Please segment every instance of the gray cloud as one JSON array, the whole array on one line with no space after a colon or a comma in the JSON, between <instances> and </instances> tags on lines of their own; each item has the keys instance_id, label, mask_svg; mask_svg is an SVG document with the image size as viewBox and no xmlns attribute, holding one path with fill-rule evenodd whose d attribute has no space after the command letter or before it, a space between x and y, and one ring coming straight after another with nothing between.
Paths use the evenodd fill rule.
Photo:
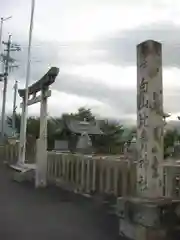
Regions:
<instances>
[{"instance_id":1,"label":"gray cloud","mask_svg":"<svg viewBox=\"0 0 180 240\"><path fill-rule=\"evenodd\" d=\"M103 62L105 61L111 64L128 66L136 64L136 45L142 41L149 39L153 39L163 43L163 62L166 67L176 66L179 67L179 61L180 49L178 43L180 40L180 29L175 25L167 23L144 27L144 26L135 29L114 34L110 37L104 37L104 39L99 39L93 43L80 42L72 43L44 42L42 43L35 39L33 42L32 61L32 82L39 79L47 70L51 66L56 66L61 68L62 65L69 67L74 64L79 65ZM136 90L126 89L111 89L105 85L92 82L90 78L83 78L79 76L63 74L60 73L60 75L55 85L53 86L56 90L83 97L87 97L98 100L110 106L122 115L135 114L136 112ZM21 80L22 85L24 82L26 68L27 46L22 42L22 52L19 52L14 55L18 60L21 67L17 71L15 70L13 74L14 77ZM165 111L172 112L179 112L179 106L173 103L180 102L180 94L179 90L170 92L167 88L165 91ZM90 50L87 55L83 53L89 48Z\"/></svg>"},{"instance_id":2,"label":"gray cloud","mask_svg":"<svg viewBox=\"0 0 180 240\"><path fill-rule=\"evenodd\" d=\"M157 24L146 26L142 26L135 29L116 33L110 37L104 36L104 37L93 42L75 42L71 43L59 42L41 42L36 39L33 40L32 55L32 81L33 81L42 76L42 72L46 72L47 68L53 65L60 66L66 65L67 66L76 65L97 64L104 61L111 64L129 66L136 65L136 45L145 40L152 39L159 41L163 44L163 64L165 67L180 66L180 62L179 58L180 54L180 27L174 25L169 23L163 23L161 24ZM19 52L14 55L17 59L20 66L19 70L14 72L15 76L21 79L24 78L26 70L27 44L21 43L22 47L22 52Z\"/></svg>"},{"instance_id":3,"label":"gray cloud","mask_svg":"<svg viewBox=\"0 0 180 240\"><path fill-rule=\"evenodd\" d=\"M32 48L31 61L31 82L37 81L38 80L46 73L49 67L54 66L58 66L60 65L58 56L58 52L55 44L51 43L48 43L43 47L40 42L36 41ZM28 50L27 46L23 43L19 45L21 46L21 52L14 52L10 55L15 59L16 59L16 63L15 64L19 65L18 69L15 69L12 74L15 79L20 80L20 83L24 84L26 75L27 59L27 50Z\"/></svg>"},{"instance_id":4,"label":"gray cloud","mask_svg":"<svg viewBox=\"0 0 180 240\"><path fill-rule=\"evenodd\" d=\"M62 74L64 75L60 75L56 82L53 86L54 89L71 94L74 94L81 97L88 97L102 102L112 107L116 111L123 115L136 114L136 89L113 89L103 84L97 83L93 83L90 78L87 78L86 81L81 77L76 77L72 75L68 75ZM179 105L174 103L180 102L180 89L172 89L170 92L167 88L164 91L164 111L168 112L175 113L180 111Z\"/></svg>"},{"instance_id":5,"label":"gray cloud","mask_svg":"<svg viewBox=\"0 0 180 240\"><path fill-rule=\"evenodd\" d=\"M145 40L152 39L161 42L163 45L163 62L164 66L170 67L174 66L178 67L180 66L180 62L179 58L180 54L180 27L169 22L164 22L162 23L155 23L151 25L147 25L141 26L137 28L122 32L116 33L110 37L105 37L100 40L94 44L94 47L106 51L106 58L101 59L114 64L129 65L136 65L136 45Z\"/></svg>"},{"instance_id":6,"label":"gray cloud","mask_svg":"<svg viewBox=\"0 0 180 240\"><path fill-rule=\"evenodd\" d=\"M164 92L164 102L165 110L168 112L175 113L180 112L180 108L178 103L180 102L180 89L172 89L174 90L165 89Z\"/></svg>"},{"instance_id":7,"label":"gray cloud","mask_svg":"<svg viewBox=\"0 0 180 240\"><path fill-rule=\"evenodd\" d=\"M59 77L59 78L53 86L54 89L65 92L71 94L76 94L77 96L86 97L92 98L112 106L112 108L117 109L121 112L125 114L130 114L135 112L135 97L136 99L135 91L130 89L123 90L119 89L112 89L107 86L103 84L97 83L93 83L90 78L86 78L86 80L85 81L83 77L64 74Z\"/></svg>"},{"instance_id":8,"label":"gray cloud","mask_svg":"<svg viewBox=\"0 0 180 240\"><path fill-rule=\"evenodd\" d=\"M56 81L53 85L52 88L60 92L64 92L71 95L75 95L79 97L85 97L99 101L103 103L108 106L110 106L114 113L117 113L117 118L121 119L121 121L128 121L131 119L131 115L136 115L136 89L113 89L103 84L97 83L92 82L90 78L85 79L79 76L70 75L66 74L61 74L61 72ZM176 113L180 112L179 105L174 103L180 102L180 89L174 89L170 90L166 89L164 91L164 108L165 112ZM10 112L12 111L12 84L9 85L10 89L8 94L7 111ZM104 113L99 109L99 113L95 106L92 105L92 109L94 108L95 113L100 116ZM111 117L111 113L106 112L105 115ZM20 99L18 97L18 106Z\"/></svg>"}]
</instances>

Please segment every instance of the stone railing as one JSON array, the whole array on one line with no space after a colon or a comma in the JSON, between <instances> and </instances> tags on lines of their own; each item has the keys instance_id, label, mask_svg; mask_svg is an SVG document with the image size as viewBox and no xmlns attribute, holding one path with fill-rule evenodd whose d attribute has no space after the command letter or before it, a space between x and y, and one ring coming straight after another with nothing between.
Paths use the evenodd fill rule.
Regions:
<instances>
[{"instance_id":1,"label":"stone railing","mask_svg":"<svg viewBox=\"0 0 180 240\"><path fill-rule=\"evenodd\" d=\"M18 158L18 144L8 144L4 146L0 146L0 163L16 164L15 163L17 162Z\"/></svg>"},{"instance_id":2,"label":"stone railing","mask_svg":"<svg viewBox=\"0 0 180 240\"><path fill-rule=\"evenodd\" d=\"M135 195L136 183L136 164L134 163L130 164L127 160L122 157L109 156L107 157L93 156L93 157L75 154L69 154L52 152L48 152L48 156L47 179L49 184L56 184L67 189L84 194L94 194L120 196L131 195ZM18 159L18 144L13 145L9 144L0 147L0 158L2 163L6 162L9 164L15 164Z\"/></svg>"},{"instance_id":3,"label":"stone railing","mask_svg":"<svg viewBox=\"0 0 180 240\"><path fill-rule=\"evenodd\" d=\"M65 154L52 152L48 152L48 162L47 177L49 183L55 183L60 186L74 191L86 194L102 194L118 196L133 195L135 192L136 177L135 170L135 164L129 164L127 160L113 157L99 158L101 157L92 157L80 155L72 154Z\"/></svg>"},{"instance_id":4,"label":"stone railing","mask_svg":"<svg viewBox=\"0 0 180 240\"><path fill-rule=\"evenodd\" d=\"M18 158L19 144L20 143L15 143L17 144L7 144L3 146L0 146L0 163L5 162L9 164L13 164L17 163ZM30 147L27 149L26 156L27 163L35 163L35 147L33 146L32 145L30 149Z\"/></svg>"},{"instance_id":5,"label":"stone railing","mask_svg":"<svg viewBox=\"0 0 180 240\"><path fill-rule=\"evenodd\" d=\"M72 190L86 194L105 194L117 196L131 195L135 195L136 185L136 163L132 162L132 163L129 162L121 156L117 157L113 156L104 157L96 156L90 157L81 155L60 153L52 152L48 152L48 159L47 178L49 183L53 183ZM180 198L180 161L174 160L165 160L163 165L164 171L164 178L163 182L164 186L164 191L163 195L169 197ZM8 144L4 146L0 146L0 163L16 164L18 157L18 144ZM28 162L35 162L35 155L28 151L27 155Z\"/></svg>"},{"instance_id":6,"label":"stone railing","mask_svg":"<svg viewBox=\"0 0 180 240\"><path fill-rule=\"evenodd\" d=\"M163 162L164 173L164 195L168 197L178 198L179 200L180 196L180 162L179 160L172 159L168 159Z\"/></svg>"}]
</instances>

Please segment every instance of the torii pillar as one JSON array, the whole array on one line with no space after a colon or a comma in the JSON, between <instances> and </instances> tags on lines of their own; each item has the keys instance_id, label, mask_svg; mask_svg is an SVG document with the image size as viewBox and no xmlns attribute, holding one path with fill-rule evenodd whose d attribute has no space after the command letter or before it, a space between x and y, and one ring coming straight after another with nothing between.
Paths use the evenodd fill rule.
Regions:
<instances>
[{"instance_id":1,"label":"torii pillar","mask_svg":"<svg viewBox=\"0 0 180 240\"><path fill-rule=\"evenodd\" d=\"M162 164L164 160L163 127L164 129L163 112L163 98L162 75L162 50L161 43L151 40L149 40L142 43L137 46L137 153L138 153L136 170L137 174L137 181L136 183L137 189L135 197L120 197L117 202L117 207L120 220L120 234L131 239L140 240L159 240L172 239L168 237L178 225L178 221L180 218L180 213L178 209L180 205L180 200L168 199L163 195L164 184Z\"/></svg>"},{"instance_id":2,"label":"torii pillar","mask_svg":"<svg viewBox=\"0 0 180 240\"><path fill-rule=\"evenodd\" d=\"M27 106L25 106L25 95L27 89L19 89L18 92L22 100L22 110L21 123L20 138L19 153L18 160L17 164L12 166L12 168L16 169L21 172L25 173L24 172L35 169L35 187L45 187L47 182L47 175L46 177L47 169L47 98L51 96L51 92L48 87L54 83L56 78L59 73L59 68L52 67L42 78L34 83L28 87L28 97ZM26 158L26 131L24 131L24 117L25 107L38 103L39 101L41 105L40 110L40 128L39 139L37 140L37 144L35 162L34 168L30 163L27 167L25 156Z\"/></svg>"},{"instance_id":3,"label":"torii pillar","mask_svg":"<svg viewBox=\"0 0 180 240\"><path fill-rule=\"evenodd\" d=\"M47 87L41 89L40 114L40 127L39 138L37 141L36 160L37 167L36 170L35 186L38 187L46 187L47 183L47 139L47 101L49 90L49 88Z\"/></svg>"}]
</instances>

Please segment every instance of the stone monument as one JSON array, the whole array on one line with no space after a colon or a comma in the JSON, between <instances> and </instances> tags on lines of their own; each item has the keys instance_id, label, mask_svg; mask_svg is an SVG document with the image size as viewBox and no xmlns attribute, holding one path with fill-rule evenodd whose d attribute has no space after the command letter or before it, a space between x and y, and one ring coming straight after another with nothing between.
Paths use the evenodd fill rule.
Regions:
<instances>
[{"instance_id":1,"label":"stone monument","mask_svg":"<svg viewBox=\"0 0 180 240\"><path fill-rule=\"evenodd\" d=\"M162 68L161 45L160 43L152 41L148 41L138 45L137 50L137 119L137 150L138 154L137 175L138 180L137 189L138 195L145 197L157 197L162 196L162 168L159 167L162 162L164 158L163 151L163 129L164 125L163 118L163 107L162 100L163 102L162 87Z\"/></svg>"},{"instance_id":2,"label":"stone monument","mask_svg":"<svg viewBox=\"0 0 180 240\"><path fill-rule=\"evenodd\" d=\"M163 178L163 169L162 164L164 160L163 145L163 132L164 125L163 114L163 102L162 79L162 51L160 43L152 40L145 41L137 46L137 182L136 184L137 188L136 197L123 197L118 199L117 204L118 213L120 220L120 234L131 239L142 240L172 239L166 236L171 235L171 234L179 224L180 215L179 210L179 204L180 200L170 199L163 196L163 189L164 185Z\"/></svg>"}]
</instances>

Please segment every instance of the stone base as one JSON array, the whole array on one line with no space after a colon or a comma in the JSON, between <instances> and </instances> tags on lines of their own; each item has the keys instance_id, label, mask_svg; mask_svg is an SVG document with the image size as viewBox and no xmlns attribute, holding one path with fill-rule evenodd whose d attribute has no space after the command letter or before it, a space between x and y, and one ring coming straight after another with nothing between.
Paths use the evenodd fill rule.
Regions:
<instances>
[{"instance_id":1,"label":"stone base","mask_svg":"<svg viewBox=\"0 0 180 240\"><path fill-rule=\"evenodd\" d=\"M127 237L130 239L143 240L167 240L176 239L171 237L174 233L179 231L180 221L180 200L178 200L167 198L150 199L142 198L118 198L117 205L117 214L119 217L119 235Z\"/></svg>"},{"instance_id":2,"label":"stone base","mask_svg":"<svg viewBox=\"0 0 180 240\"><path fill-rule=\"evenodd\" d=\"M10 165L10 167L14 172L13 176L13 180L19 182L29 181L30 182L34 182L35 178L35 172L36 168L35 164L22 164L20 165L16 164L14 165Z\"/></svg>"}]
</instances>

